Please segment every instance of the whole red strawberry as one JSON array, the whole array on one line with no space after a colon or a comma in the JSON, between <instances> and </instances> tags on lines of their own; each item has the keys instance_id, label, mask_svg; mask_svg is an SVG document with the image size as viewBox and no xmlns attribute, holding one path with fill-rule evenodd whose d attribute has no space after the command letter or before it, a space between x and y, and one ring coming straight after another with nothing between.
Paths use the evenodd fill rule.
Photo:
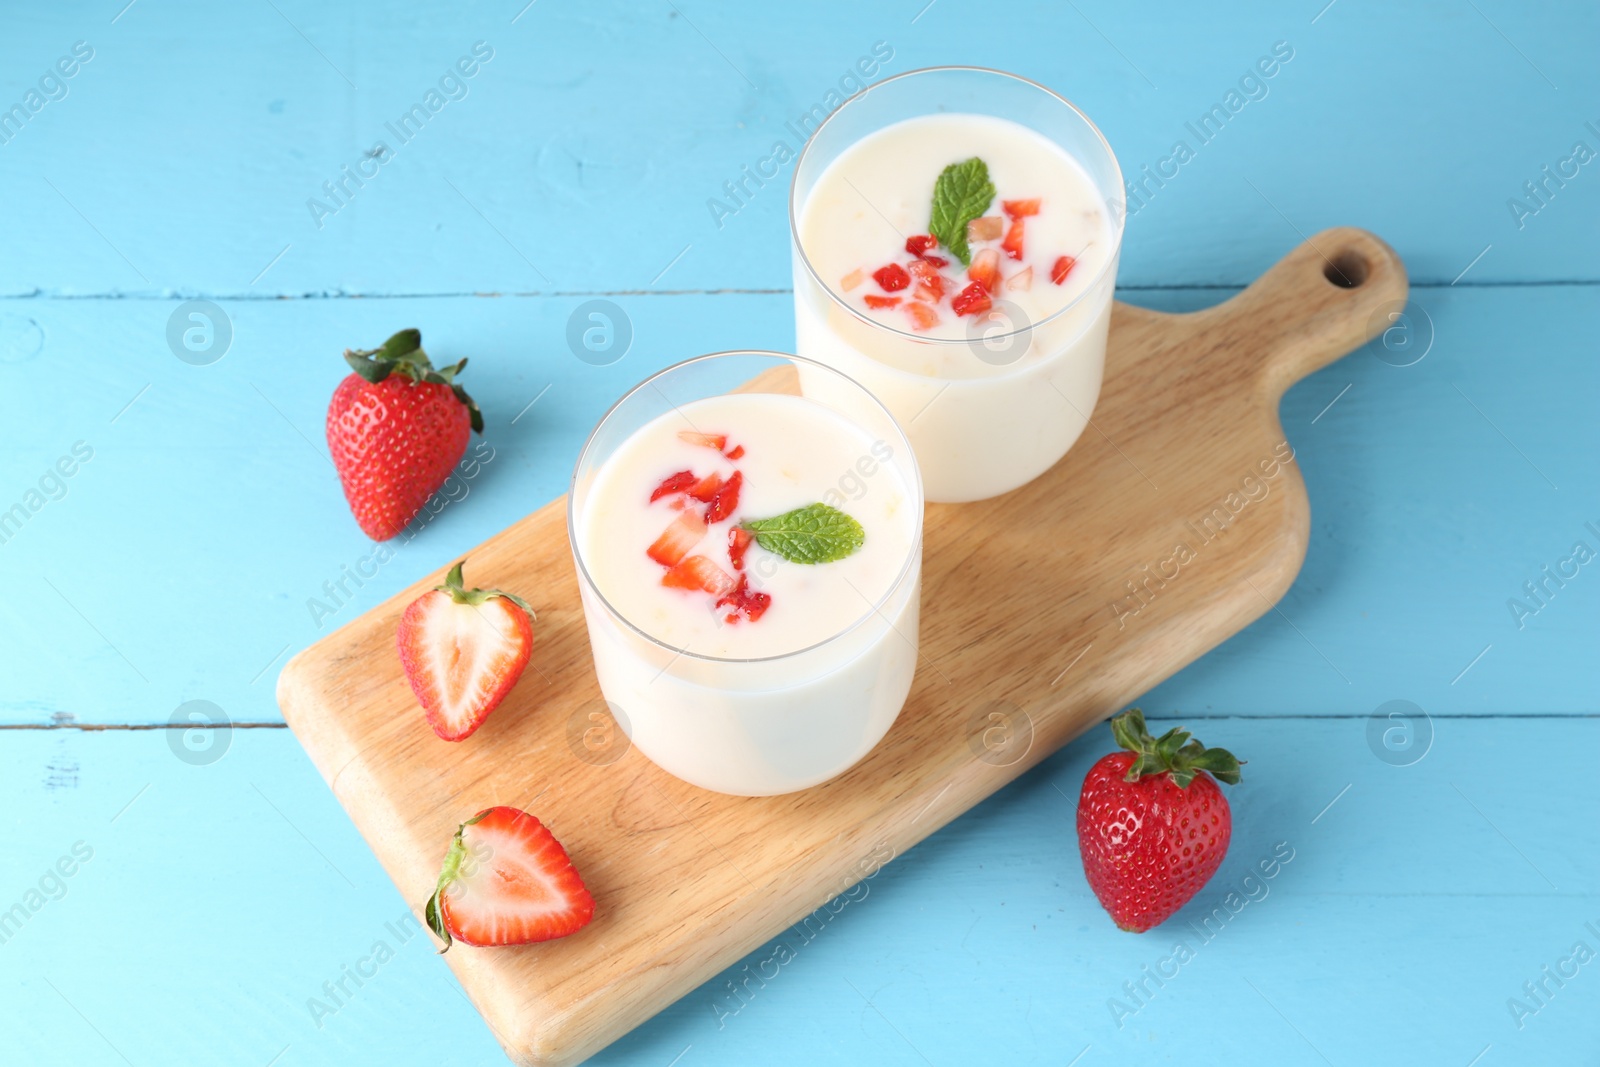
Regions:
<instances>
[{"instance_id":1,"label":"whole red strawberry","mask_svg":"<svg viewBox=\"0 0 1600 1067\"><path fill-rule=\"evenodd\" d=\"M1171 917L1206 884L1222 863L1231 837L1231 814L1226 800L1213 777L1231 785L1240 782L1240 761L1224 749L1208 749L1175 727L1158 739L1149 736L1141 711L1132 709L1111 721L1114 738L1124 750L1101 758L1088 772L1079 797L1077 831L1086 877L1097 898L1122 930L1142 933Z\"/></svg>"},{"instance_id":2,"label":"whole red strawberry","mask_svg":"<svg viewBox=\"0 0 1600 1067\"><path fill-rule=\"evenodd\" d=\"M482 413L454 379L466 365L466 360L436 371L421 347L420 331L408 328L393 335L377 350L345 350L344 357L354 371L341 382L330 401L326 423L327 441L348 502L361 529L379 542L394 537L407 525L445 480L464 454L470 431L483 431Z\"/></svg>"}]
</instances>

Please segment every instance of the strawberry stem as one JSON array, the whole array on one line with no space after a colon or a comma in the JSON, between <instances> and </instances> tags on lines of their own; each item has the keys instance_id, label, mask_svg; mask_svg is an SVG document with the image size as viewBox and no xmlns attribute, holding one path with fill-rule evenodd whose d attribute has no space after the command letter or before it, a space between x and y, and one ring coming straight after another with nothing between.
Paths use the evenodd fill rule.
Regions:
<instances>
[{"instance_id":1,"label":"strawberry stem","mask_svg":"<svg viewBox=\"0 0 1600 1067\"><path fill-rule=\"evenodd\" d=\"M436 370L421 346L420 330L412 328L396 332L377 349L361 350L346 349L343 356L353 371L369 383L377 384L397 372L415 382L426 382L446 385L470 412L472 430L481 434L484 426L481 412L475 402L454 379L467 366L465 357L453 365Z\"/></svg>"},{"instance_id":2,"label":"strawberry stem","mask_svg":"<svg viewBox=\"0 0 1600 1067\"><path fill-rule=\"evenodd\" d=\"M1137 754L1138 758L1131 764L1123 780L1133 782L1143 777L1167 773L1180 788L1187 788L1199 772L1205 771L1226 784L1235 785L1241 781L1241 762L1225 749L1206 747L1186 732L1174 727L1157 739L1148 732L1141 710L1134 707L1110 720L1113 734L1119 746Z\"/></svg>"},{"instance_id":3,"label":"strawberry stem","mask_svg":"<svg viewBox=\"0 0 1600 1067\"><path fill-rule=\"evenodd\" d=\"M435 589L448 593L454 602L476 606L480 605L495 597L505 598L522 610L532 619L536 620L536 613L529 603L519 596L496 589L466 588L464 584L463 573L465 557L454 565L448 573L444 584Z\"/></svg>"}]
</instances>

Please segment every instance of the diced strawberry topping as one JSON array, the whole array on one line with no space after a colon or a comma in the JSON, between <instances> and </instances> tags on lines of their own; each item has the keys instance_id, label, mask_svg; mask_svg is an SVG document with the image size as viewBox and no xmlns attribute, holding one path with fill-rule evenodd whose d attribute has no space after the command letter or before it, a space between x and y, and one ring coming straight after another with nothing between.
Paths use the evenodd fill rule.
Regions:
<instances>
[{"instance_id":1,"label":"diced strawberry topping","mask_svg":"<svg viewBox=\"0 0 1600 1067\"><path fill-rule=\"evenodd\" d=\"M1033 274L1033 268L1029 266L1013 275L1006 281L1005 286L1008 291L1027 291L1031 289Z\"/></svg>"},{"instance_id":2,"label":"diced strawberry topping","mask_svg":"<svg viewBox=\"0 0 1600 1067\"><path fill-rule=\"evenodd\" d=\"M1051 279L1054 284L1059 285L1063 284L1077 262L1074 257L1063 255L1056 260L1051 269Z\"/></svg>"},{"instance_id":3,"label":"diced strawberry topping","mask_svg":"<svg viewBox=\"0 0 1600 1067\"><path fill-rule=\"evenodd\" d=\"M743 457L745 450L742 445L738 445L725 453L727 459L731 461L737 460Z\"/></svg>"},{"instance_id":4,"label":"diced strawberry topping","mask_svg":"<svg viewBox=\"0 0 1600 1067\"><path fill-rule=\"evenodd\" d=\"M1021 260L1023 252L1024 218L1016 218L1012 222L1006 234L1001 246L1006 255L1014 260Z\"/></svg>"},{"instance_id":5,"label":"diced strawberry topping","mask_svg":"<svg viewBox=\"0 0 1600 1067\"><path fill-rule=\"evenodd\" d=\"M913 329L919 332L929 330L939 322L939 316L936 310L928 304L916 300L905 304L905 309L910 315L913 325Z\"/></svg>"},{"instance_id":6,"label":"diced strawberry topping","mask_svg":"<svg viewBox=\"0 0 1600 1067\"><path fill-rule=\"evenodd\" d=\"M692 555L681 560L663 575L662 584L668 587L704 591L720 598L725 597L735 589L736 583L733 577L704 555Z\"/></svg>"},{"instance_id":7,"label":"diced strawberry topping","mask_svg":"<svg viewBox=\"0 0 1600 1067\"><path fill-rule=\"evenodd\" d=\"M906 251L915 256L921 256L930 249L937 246L937 239L930 235L915 235L907 238L905 245Z\"/></svg>"},{"instance_id":8,"label":"diced strawberry topping","mask_svg":"<svg viewBox=\"0 0 1600 1067\"><path fill-rule=\"evenodd\" d=\"M1038 215L1041 201L1038 197L1033 199L1011 200L1002 201L1002 207L1006 215L1014 219Z\"/></svg>"},{"instance_id":9,"label":"diced strawberry topping","mask_svg":"<svg viewBox=\"0 0 1600 1067\"><path fill-rule=\"evenodd\" d=\"M991 309L992 303L988 292L982 284L976 281L970 284L952 299L952 307L958 315L978 315Z\"/></svg>"},{"instance_id":10,"label":"diced strawberry topping","mask_svg":"<svg viewBox=\"0 0 1600 1067\"><path fill-rule=\"evenodd\" d=\"M730 560L735 570L742 570L744 566L744 557L754 538L753 534L742 527L736 526L729 529L729 552Z\"/></svg>"},{"instance_id":11,"label":"diced strawberry topping","mask_svg":"<svg viewBox=\"0 0 1600 1067\"><path fill-rule=\"evenodd\" d=\"M668 567L678 564L699 541L706 531L707 525L698 513L691 511L683 511L673 521L647 550L649 557L656 562Z\"/></svg>"},{"instance_id":12,"label":"diced strawberry topping","mask_svg":"<svg viewBox=\"0 0 1600 1067\"><path fill-rule=\"evenodd\" d=\"M649 499L652 503L664 496L686 491L696 484L697 478L691 470L684 470L668 476L652 493Z\"/></svg>"},{"instance_id":13,"label":"diced strawberry topping","mask_svg":"<svg viewBox=\"0 0 1600 1067\"><path fill-rule=\"evenodd\" d=\"M693 445L708 447L720 452L726 447L726 435L718 434L707 434L694 431L679 431L677 435L679 439Z\"/></svg>"},{"instance_id":14,"label":"diced strawberry topping","mask_svg":"<svg viewBox=\"0 0 1600 1067\"><path fill-rule=\"evenodd\" d=\"M1003 229L1004 221L1000 216L985 216L971 221L968 225L968 237L970 242L993 240L1000 237Z\"/></svg>"},{"instance_id":15,"label":"diced strawberry topping","mask_svg":"<svg viewBox=\"0 0 1600 1067\"><path fill-rule=\"evenodd\" d=\"M705 515L705 524L710 525L722 521L729 517L737 506L742 480L742 472L735 471L733 475L722 484L711 497Z\"/></svg>"},{"instance_id":16,"label":"diced strawberry topping","mask_svg":"<svg viewBox=\"0 0 1600 1067\"><path fill-rule=\"evenodd\" d=\"M942 287L937 290L927 285L918 284L913 291L914 300L936 305L942 298Z\"/></svg>"},{"instance_id":17,"label":"diced strawberry topping","mask_svg":"<svg viewBox=\"0 0 1600 1067\"><path fill-rule=\"evenodd\" d=\"M700 480L687 491L690 496L697 500L704 502L709 502L725 480L719 473L712 472Z\"/></svg>"},{"instance_id":18,"label":"diced strawberry topping","mask_svg":"<svg viewBox=\"0 0 1600 1067\"><path fill-rule=\"evenodd\" d=\"M873 272L873 277L884 291L893 292L905 289L909 285L910 279L905 269L897 264L891 263Z\"/></svg>"},{"instance_id":19,"label":"diced strawberry topping","mask_svg":"<svg viewBox=\"0 0 1600 1067\"><path fill-rule=\"evenodd\" d=\"M841 289L845 291L849 291L861 284L865 277L864 271L858 269L852 271L843 277L840 282Z\"/></svg>"},{"instance_id":20,"label":"diced strawberry topping","mask_svg":"<svg viewBox=\"0 0 1600 1067\"><path fill-rule=\"evenodd\" d=\"M924 255L919 257L919 260L940 268L944 267L949 265L950 260L946 257L934 255Z\"/></svg>"},{"instance_id":21,"label":"diced strawberry topping","mask_svg":"<svg viewBox=\"0 0 1600 1067\"><path fill-rule=\"evenodd\" d=\"M968 270L968 277L991 293L997 290L1000 280L999 264L1000 260L999 252L992 248L985 249L974 256Z\"/></svg>"},{"instance_id":22,"label":"diced strawberry topping","mask_svg":"<svg viewBox=\"0 0 1600 1067\"><path fill-rule=\"evenodd\" d=\"M918 259L909 265L910 271L919 284L916 297L936 304L943 295L945 279L936 266L929 261ZM931 296L923 294L922 289L931 290Z\"/></svg>"},{"instance_id":23,"label":"diced strawberry topping","mask_svg":"<svg viewBox=\"0 0 1600 1067\"><path fill-rule=\"evenodd\" d=\"M732 606L736 611L741 611L753 622L758 620L771 603L771 595L760 592L751 592L748 587L748 575L741 574L732 590L718 599L715 605L719 607ZM728 616L728 621L735 621L737 614Z\"/></svg>"},{"instance_id":24,"label":"diced strawberry topping","mask_svg":"<svg viewBox=\"0 0 1600 1067\"><path fill-rule=\"evenodd\" d=\"M863 297L868 308L878 309L891 308L896 306L901 302L901 298L897 296L882 296L875 294L867 294Z\"/></svg>"}]
</instances>

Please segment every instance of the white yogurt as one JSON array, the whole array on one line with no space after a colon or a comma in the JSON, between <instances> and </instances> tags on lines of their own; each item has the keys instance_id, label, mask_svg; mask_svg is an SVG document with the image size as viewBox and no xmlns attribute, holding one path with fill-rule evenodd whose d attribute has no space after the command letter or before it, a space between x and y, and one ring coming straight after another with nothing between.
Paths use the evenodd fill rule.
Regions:
<instances>
[{"instance_id":1,"label":"white yogurt","mask_svg":"<svg viewBox=\"0 0 1600 1067\"><path fill-rule=\"evenodd\" d=\"M885 734L904 702L915 669L920 575L921 500L903 440L881 440L812 398L776 394L731 394L682 403L629 435L594 471L573 514L576 548L588 580L581 586L600 687L634 744L667 771L707 789L746 795L778 794L822 782L856 762ZM729 552L729 531L743 521L776 516L818 501L840 509L862 524L862 547L844 559L822 564L791 563L751 542L737 568ZM696 558L724 586L744 577L747 592L770 596L756 618L704 588L682 589L663 584L670 568L648 554L664 530L688 522L674 554ZM651 492L678 472L740 482L737 504L727 517L703 526L708 502L674 491L651 503ZM679 433L722 436L721 449L685 440Z\"/></svg>"},{"instance_id":2,"label":"white yogurt","mask_svg":"<svg viewBox=\"0 0 1600 1067\"><path fill-rule=\"evenodd\" d=\"M794 254L798 353L837 368L867 386L895 415L914 445L930 501L957 502L990 497L1024 484L1058 461L1083 430L1099 396L1121 230L1089 174L1064 148L1025 126L992 115L942 113L904 120L871 133L844 150L815 180L797 211L798 245ZM998 254L999 275L987 314L958 315L950 296L971 283L968 269L944 246L930 252L946 259L943 299L931 306L938 322L918 324L907 311L917 285L889 292L871 276L885 264L907 265L914 257L905 249L906 238L928 233L934 183L946 166L975 156L984 160L997 193L985 215L1001 219L1001 237L971 243L974 261L989 248ZM1003 237L1012 225L1003 201L1039 199L1039 214L1023 218L1021 258L1006 254ZM1075 261L1059 285L1051 272L1062 255ZM866 296L901 300L895 308L870 307Z\"/></svg>"}]
</instances>

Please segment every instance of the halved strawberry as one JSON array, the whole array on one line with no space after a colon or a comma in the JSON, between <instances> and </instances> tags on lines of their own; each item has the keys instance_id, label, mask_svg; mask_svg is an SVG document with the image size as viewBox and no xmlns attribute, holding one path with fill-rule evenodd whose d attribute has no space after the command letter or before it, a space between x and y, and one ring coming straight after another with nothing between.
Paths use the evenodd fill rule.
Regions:
<instances>
[{"instance_id":1,"label":"halved strawberry","mask_svg":"<svg viewBox=\"0 0 1600 1067\"><path fill-rule=\"evenodd\" d=\"M887 292L893 292L905 289L909 285L910 279L905 269L897 264L891 263L873 272L872 276L883 290Z\"/></svg>"},{"instance_id":2,"label":"halved strawberry","mask_svg":"<svg viewBox=\"0 0 1600 1067\"><path fill-rule=\"evenodd\" d=\"M741 574L733 590L717 599L715 607L733 607L735 614L726 617L726 621L737 621L737 612L742 612L753 622L758 620L771 603L771 595L760 592L751 592L748 587L748 574Z\"/></svg>"},{"instance_id":3,"label":"halved strawberry","mask_svg":"<svg viewBox=\"0 0 1600 1067\"><path fill-rule=\"evenodd\" d=\"M992 302L988 293L981 283L974 281L952 299L952 308L959 315L978 315L991 309Z\"/></svg>"},{"instance_id":4,"label":"halved strawberry","mask_svg":"<svg viewBox=\"0 0 1600 1067\"><path fill-rule=\"evenodd\" d=\"M1015 260L1021 260L1023 252L1024 218L1014 218L1000 246L1007 256Z\"/></svg>"},{"instance_id":5,"label":"halved strawberry","mask_svg":"<svg viewBox=\"0 0 1600 1067\"><path fill-rule=\"evenodd\" d=\"M916 294L916 299L924 299L936 304L943 295L945 278L931 262L919 259L912 262L909 266L910 272L919 284ZM925 288L932 296L922 295Z\"/></svg>"},{"instance_id":6,"label":"halved strawberry","mask_svg":"<svg viewBox=\"0 0 1600 1067\"><path fill-rule=\"evenodd\" d=\"M968 277L991 293L997 290L1000 280L1000 272L999 268L1000 258L999 252L993 248L987 248L975 255L968 269Z\"/></svg>"},{"instance_id":7,"label":"halved strawberry","mask_svg":"<svg viewBox=\"0 0 1600 1067\"><path fill-rule=\"evenodd\" d=\"M1030 291L1033 277L1033 267L1029 266L1018 272L1006 280L1005 286L1008 291Z\"/></svg>"},{"instance_id":8,"label":"halved strawberry","mask_svg":"<svg viewBox=\"0 0 1600 1067\"><path fill-rule=\"evenodd\" d=\"M666 572L662 579L662 584L667 587L702 591L721 597L731 592L736 586L735 579L706 556L697 554L685 558Z\"/></svg>"},{"instance_id":9,"label":"halved strawberry","mask_svg":"<svg viewBox=\"0 0 1600 1067\"><path fill-rule=\"evenodd\" d=\"M723 484L723 477L716 472L712 472L697 482L687 491L689 496L702 502L710 502L718 488Z\"/></svg>"},{"instance_id":10,"label":"halved strawberry","mask_svg":"<svg viewBox=\"0 0 1600 1067\"><path fill-rule=\"evenodd\" d=\"M914 256L921 256L930 249L937 246L937 239L930 235L914 235L906 239L905 250Z\"/></svg>"},{"instance_id":11,"label":"halved strawberry","mask_svg":"<svg viewBox=\"0 0 1600 1067\"><path fill-rule=\"evenodd\" d=\"M473 733L513 688L529 660L533 643L532 608L520 598L497 590L465 589L462 577L463 559L450 570L444 584L422 595L405 609L397 630L398 651L405 675L435 734L447 741L462 741Z\"/></svg>"},{"instance_id":12,"label":"halved strawberry","mask_svg":"<svg viewBox=\"0 0 1600 1067\"><path fill-rule=\"evenodd\" d=\"M1076 264L1075 257L1062 255L1056 260L1051 269L1051 279L1054 284L1062 285Z\"/></svg>"},{"instance_id":13,"label":"halved strawberry","mask_svg":"<svg viewBox=\"0 0 1600 1067\"><path fill-rule=\"evenodd\" d=\"M1014 219L1038 215L1041 202L1041 198L1009 200L1002 201L1002 207L1006 215Z\"/></svg>"},{"instance_id":14,"label":"halved strawberry","mask_svg":"<svg viewBox=\"0 0 1600 1067\"><path fill-rule=\"evenodd\" d=\"M676 565L699 541L706 531L707 525L697 511L687 510L679 514L647 550L649 557L656 562L669 567Z\"/></svg>"},{"instance_id":15,"label":"halved strawberry","mask_svg":"<svg viewBox=\"0 0 1600 1067\"><path fill-rule=\"evenodd\" d=\"M721 484L709 500L705 515L705 521L707 525L715 524L729 517L737 506L742 482L742 472L735 471L731 477Z\"/></svg>"},{"instance_id":16,"label":"halved strawberry","mask_svg":"<svg viewBox=\"0 0 1600 1067\"><path fill-rule=\"evenodd\" d=\"M596 904L562 846L536 817L515 808L502 806L486 809L459 826L443 864L438 883L424 910L428 925L448 950L454 941L477 947L512 945L545 941L570 935L591 922Z\"/></svg>"},{"instance_id":17,"label":"halved strawberry","mask_svg":"<svg viewBox=\"0 0 1600 1067\"><path fill-rule=\"evenodd\" d=\"M882 309L896 307L901 301L901 297L880 296L876 294L865 294L864 299L867 306L874 309Z\"/></svg>"},{"instance_id":18,"label":"halved strawberry","mask_svg":"<svg viewBox=\"0 0 1600 1067\"><path fill-rule=\"evenodd\" d=\"M687 491L698 482L697 476L690 470L683 470L670 475L659 484L650 496L650 502L654 502L664 496Z\"/></svg>"},{"instance_id":19,"label":"halved strawberry","mask_svg":"<svg viewBox=\"0 0 1600 1067\"><path fill-rule=\"evenodd\" d=\"M711 448L720 452L726 447L726 435L720 434L707 434L695 431L679 431L677 437L687 443Z\"/></svg>"},{"instance_id":20,"label":"halved strawberry","mask_svg":"<svg viewBox=\"0 0 1600 1067\"><path fill-rule=\"evenodd\" d=\"M754 537L750 531L739 526L735 526L729 529L729 552L730 560L735 570L742 570L744 566L744 557Z\"/></svg>"},{"instance_id":21,"label":"halved strawberry","mask_svg":"<svg viewBox=\"0 0 1600 1067\"><path fill-rule=\"evenodd\" d=\"M935 308L928 304L917 301L913 301L905 305L905 309L911 316L913 329L919 332L926 331L939 323L939 316Z\"/></svg>"}]
</instances>

